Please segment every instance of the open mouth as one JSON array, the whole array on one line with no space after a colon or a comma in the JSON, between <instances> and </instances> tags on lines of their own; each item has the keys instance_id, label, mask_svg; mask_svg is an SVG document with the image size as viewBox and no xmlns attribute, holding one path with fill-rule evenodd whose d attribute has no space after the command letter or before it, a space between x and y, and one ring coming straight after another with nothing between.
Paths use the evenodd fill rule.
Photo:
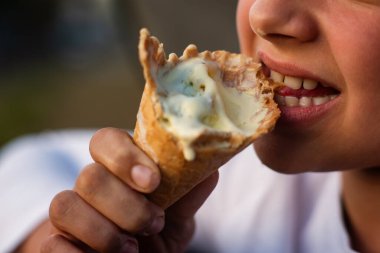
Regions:
<instances>
[{"instance_id":1,"label":"open mouth","mask_svg":"<svg viewBox=\"0 0 380 253\"><path fill-rule=\"evenodd\" d=\"M339 100L341 92L337 88L325 81L305 71L295 68L288 68L285 66L272 63L272 65L277 66L288 73L284 74L272 69L263 62L262 61L264 74L276 82L284 84L285 85L276 91L275 98L281 112L281 121L299 123L313 123L318 122L332 110Z\"/></svg>"},{"instance_id":2,"label":"open mouth","mask_svg":"<svg viewBox=\"0 0 380 253\"><path fill-rule=\"evenodd\" d=\"M292 107L304 107L319 106L324 104L330 101L335 99L339 95L339 91L325 84L315 80L310 79L291 76L284 75L278 72L269 69L269 74L270 78L276 82L283 83L285 86L277 91L275 98L276 102L281 106Z\"/></svg>"}]
</instances>

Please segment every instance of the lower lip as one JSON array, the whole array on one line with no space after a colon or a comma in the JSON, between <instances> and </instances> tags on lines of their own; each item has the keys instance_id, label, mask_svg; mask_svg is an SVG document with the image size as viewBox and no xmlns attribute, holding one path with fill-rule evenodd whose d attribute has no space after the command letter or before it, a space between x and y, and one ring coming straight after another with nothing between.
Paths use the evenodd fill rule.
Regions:
<instances>
[{"instance_id":1,"label":"lower lip","mask_svg":"<svg viewBox=\"0 0 380 253\"><path fill-rule=\"evenodd\" d=\"M298 107L290 107L279 105L279 108L281 112L281 116L279 121L284 123L303 124L312 124L320 121L331 113L332 109L333 109L340 99L340 96L337 97L321 105L316 106L302 107L296 106Z\"/></svg>"}]
</instances>

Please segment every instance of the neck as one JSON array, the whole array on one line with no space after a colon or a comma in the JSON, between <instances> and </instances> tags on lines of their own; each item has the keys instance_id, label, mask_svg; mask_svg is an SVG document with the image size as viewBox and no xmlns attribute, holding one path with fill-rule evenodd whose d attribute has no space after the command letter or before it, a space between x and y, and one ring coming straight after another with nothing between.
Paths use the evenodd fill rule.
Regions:
<instances>
[{"instance_id":1,"label":"neck","mask_svg":"<svg viewBox=\"0 0 380 253\"><path fill-rule=\"evenodd\" d=\"M356 170L344 172L343 175L343 201L347 218L346 223L351 239L352 247L360 252L372 253L373 252L380 252L380 181L380 168L372 168L370 169Z\"/></svg>"}]
</instances>

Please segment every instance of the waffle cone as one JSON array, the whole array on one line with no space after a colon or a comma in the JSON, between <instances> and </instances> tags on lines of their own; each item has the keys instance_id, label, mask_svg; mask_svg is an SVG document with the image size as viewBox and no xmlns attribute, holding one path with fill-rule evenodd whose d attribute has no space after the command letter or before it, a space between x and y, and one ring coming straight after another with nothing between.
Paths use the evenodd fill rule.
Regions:
<instances>
[{"instance_id":1,"label":"waffle cone","mask_svg":"<svg viewBox=\"0 0 380 253\"><path fill-rule=\"evenodd\" d=\"M146 82L139 109L133 138L135 142L160 168L162 181L158 188L152 193L148 195L149 199L163 208L167 208L188 192L199 183L260 136L268 132L273 128L280 113L273 99L274 89L278 86L265 78L261 70L261 65L255 62L250 58L240 54L235 54L224 51L206 51L199 53L195 45L188 46L181 57L171 54L167 60L162 44L145 29L140 31L139 54ZM260 104L260 108L265 108L266 114L256 131L248 136L237 133L205 130L190 144L195 153L195 159L189 160L185 158L183 147L178 137L166 129L161 120L165 113L158 97L156 75L161 68L173 68L177 65L194 57L199 57L205 60L215 62L222 73L223 84L228 87L233 87L242 92L254 90ZM219 148L218 143L229 143L228 147Z\"/></svg>"}]
</instances>

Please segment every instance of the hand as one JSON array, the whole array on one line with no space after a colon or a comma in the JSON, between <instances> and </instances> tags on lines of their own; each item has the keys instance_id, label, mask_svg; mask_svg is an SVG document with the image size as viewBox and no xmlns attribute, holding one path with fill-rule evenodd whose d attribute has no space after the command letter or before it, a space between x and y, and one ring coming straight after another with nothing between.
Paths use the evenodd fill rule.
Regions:
<instances>
[{"instance_id":1,"label":"hand","mask_svg":"<svg viewBox=\"0 0 380 253\"><path fill-rule=\"evenodd\" d=\"M165 211L148 200L144 195L153 192L160 183L160 175L158 167L135 145L126 131L109 128L105 128L95 133L90 144L90 151L95 163L89 165L83 169L77 180L73 190L64 191L55 196L51 203L50 212L50 219L56 230L43 244L42 253L53 252L57 253L62 252L122 252L126 253L143 252L163 252L167 253L184 251L194 232L194 215L216 185L218 177L217 172L196 187L188 194Z\"/></svg>"}]
</instances>

